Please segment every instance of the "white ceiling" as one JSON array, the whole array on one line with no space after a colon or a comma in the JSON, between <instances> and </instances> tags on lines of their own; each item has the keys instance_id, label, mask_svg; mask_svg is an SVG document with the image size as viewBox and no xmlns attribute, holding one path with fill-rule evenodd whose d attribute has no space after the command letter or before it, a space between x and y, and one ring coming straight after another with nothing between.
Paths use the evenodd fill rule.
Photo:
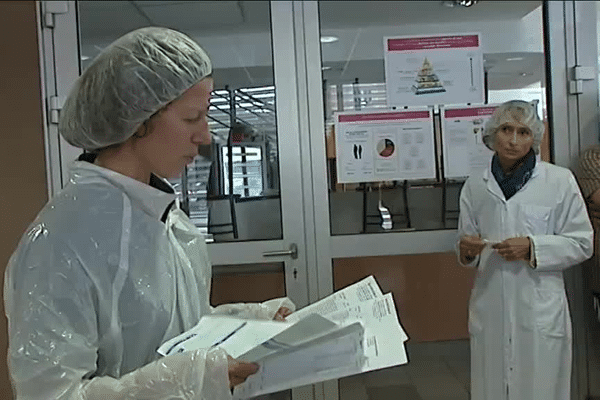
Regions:
<instances>
[{"instance_id":1,"label":"white ceiling","mask_svg":"<svg viewBox=\"0 0 600 400\"><path fill-rule=\"evenodd\" d=\"M99 39L114 37L116 32L126 32L144 26L153 25L175 27L184 31L191 31L209 35L226 33L232 29L238 32L251 32L268 30L271 24L268 1L79 1L80 9L81 32L85 37ZM520 19L541 5L541 1L514 1L484 0L469 8L461 7L448 8L443 1L347 1L330 0L320 2L321 29L326 29L363 27L377 25L419 24L492 21Z\"/></svg>"},{"instance_id":2,"label":"white ceiling","mask_svg":"<svg viewBox=\"0 0 600 400\"><path fill-rule=\"evenodd\" d=\"M520 19L541 5L541 1L515 1L483 0L471 7L456 7L450 8L444 5L445 1L342 1L332 0L320 2L320 9L321 21L326 21L321 27L326 29L333 28L348 27L350 21L357 26L408 24L429 24L437 22L451 23L460 22L472 22Z\"/></svg>"},{"instance_id":3,"label":"white ceiling","mask_svg":"<svg viewBox=\"0 0 600 400\"><path fill-rule=\"evenodd\" d=\"M331 82L351 82L359 73L363 82L369 79L383 81L383 55L377 46L382 46L381 32L394 32L398 35L438 33L433 31L446 29L450 32L482 32L487 72L490 78L490 88L520 88L544 80L543 53L540 36L541 24L540 1L515 1L483 0L471 8L445 6L443 1L342 1L320 1L320 21L322 34L334 33L341 38L337 44L323 46L323 64L333 68L324 72L324 77ZM150 25L171 27L192 35L206 48L213 59L217 84L229 83L232 87L272 84L270 49L270 14L268 1L79 1L79 13L82 55L93 57L106 45L123 34L137 28ZM357 40L357 32L363 32L363 40L359 45L364 51L347 50ZM376 36L376 47L366 44Z\"/></svg>"}]
</instances>

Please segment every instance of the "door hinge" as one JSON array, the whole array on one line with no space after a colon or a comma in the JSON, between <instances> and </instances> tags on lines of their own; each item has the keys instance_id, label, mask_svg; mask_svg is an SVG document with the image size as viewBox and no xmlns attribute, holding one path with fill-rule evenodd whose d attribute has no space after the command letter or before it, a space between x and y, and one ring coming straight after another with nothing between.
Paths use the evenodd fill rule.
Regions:
<instances>
[{"instance_id":1,"label":"door hinge","mask_svg":"<svg viewBox=\"0 0 600 400\"><path fill-rule=\"evenodd\" d=\"M68 13L68 1L46 1L42 3L44 7L43 14L43 22L45 27L50 28L55 28L55 14L64 14Z\"/></svg>"},{"instance_id":2,"label":"door hinge","mask_svg":"<svg viewBox=\"0 0 600 400\"><path fill-rule=\"evenodd\" d=\"M592 67L574 66L572 69L572 78L569 82L569 94L574 95L583 93L583 82L586 81L593 80L596 78L597 74L596 68Z\"/></svg>"},{"instance_id":3,"label":"door hinge","mask_svg":"<svg viewBox=\"0 0 600 400\"><path fill-rule=\"evenodd\" d=\"M57 96L50 96L48 100L48 110L49 120L51 124L59 124L60 112L63 107L65 99Z\"/></svg>"}]
</instances>

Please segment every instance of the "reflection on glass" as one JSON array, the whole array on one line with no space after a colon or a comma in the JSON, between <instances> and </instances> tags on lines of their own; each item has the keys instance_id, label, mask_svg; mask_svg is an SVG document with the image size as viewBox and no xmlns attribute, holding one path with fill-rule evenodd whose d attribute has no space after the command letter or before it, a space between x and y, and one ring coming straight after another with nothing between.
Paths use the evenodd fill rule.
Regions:
<instances>
[{"instance_id":1,"label":"reflection on glass","mask_svg":"<svg viewBox=\"0 0 600 400\"><path fill-rule=\"evenodd\" d=\"M500 103L510 99L537 100L539 114L546 120L546 85L541 1L479 2L468 9L443 7L442 2L418 1L320 1L319 8L326 141L331 231L333 235L420 230L456 229L457 223L459 194L465 179L446 178L443 168L444 162L441 141L441 120L438 105L433 100L436 179L418 180L401 180L340 184L337 179L335 114L344 111L366 112L390 110L385 75L384 50L384 38L393 37L480 33L483 46L485 104ZM383 229L386 208L391 215L392 230ZM542 158L548 160L547 141L542 146ZM414 104L406 104L398 109L414 109ZM406 145L400 141L394 150L399 155L401 146ZM365 155L374 158L382 154ZM449 104L445 105L463 106L467 104Z\"/></svg>"},{"instance_id":2,"label":"reflection on glass","mask_svg":"<svg viewBox=\"0 0 600 400\"><path fill-rule=\"evenodd\" d=\"M278 239L282 237L279 189L279 167L270 18L270 6L268 1L230 1L208 2L188 1L166 2L142 1L131 2L113 1L78 1L81 68L82 72L100 51L118 37L132 30L146 26L163 26L182 31L197 40L212 58L215 87L209 111L209 125L214 144L200 150L200 155L186 169L181 180L171 181L180 199L182 207L200 229L211 234L214 241L225 241Z\"/></svg>"}]
</instances>

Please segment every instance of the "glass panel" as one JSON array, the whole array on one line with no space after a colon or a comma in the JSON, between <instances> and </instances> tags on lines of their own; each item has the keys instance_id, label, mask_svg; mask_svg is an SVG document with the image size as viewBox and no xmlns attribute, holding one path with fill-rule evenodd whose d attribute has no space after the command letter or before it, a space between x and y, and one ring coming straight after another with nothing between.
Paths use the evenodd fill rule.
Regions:
<instances>
[{"instance_id":1,"label":"glass panel","mask_svg":"<svg viewBox=\"0 0 600 400\"><path fill-rule=\"evenodd\" d=\"M388 232L392 231L453 229L457 227L458 197L465 178L447 178L444 171L444 157L439 106L468 106L461 102L441 104L435 100L435 92L423 94L430 97L433 115L436 179L399 179L342 184L338 182L336 140L347 140L336 135L335 117L338 112L372 112L390 110L386 84L383 42L385 37L448 35L480 33L483 55L484 104L497 103L512 99L537 100L539 115L546 119L546 86L543 26L541 1L476 2L467 8L454 1L435 2L427 1L319 1L319 10L323 84L325 107L324 113L326 138L331 231L333 235ZM542 146L542 159L549 160L548 131ZM358 159L376 160L379 153L373 152L353 156ZM443 69L432 68L441 78L440 84L446 84ZM413 104L405 104L398 109L416 109ZM391 230L384 229L384 222L391 223ZM398 156L399 162L405 162L408 156ZM360 170L362 164L354 162L353 167ZM424 70L422 66L415 71L415 76Z\"/></svg>"},{"instance_id":2,"label":"glass panel","mask_svg":"<svg viewBox=\"0 0 600 400\"><path fill-rule=\"evenodd\" d=\"M269 1L225 1L213 2L183 1L171 2L149 1L124 2L118 1L79 1L81 71L85 69L102 49L118 37L132 30L145 26L164 26L184 32L196 39L211 56L215 86L209 112L209 124L213 139L213 145L199 148L200 155L186 169L181 179L171 182L181 200L182 207L201 230L210 234L214 242L277 239L282 239L280 195L279 190L279 158L278 154L270 15Z\"/></svg>"},{"instance_id":3,"label":"glass panel","mask_svg":"<svg viewBox=\"0 0 600 400\"><path fill-rule=\"evenodd\" d=\"M470 291L474 278L474 271L456 266L456 257L451 253L333 259L333 276L335 291L371 275L374 276L384 293L392 292L399 320L409 338L405 345L409 360L408 364L339 379L340 400L375 399L389 399L393 398L423 400L446 399L468 400L470 388L470 354L467 323Z\"/></svg>"}]
</instances>

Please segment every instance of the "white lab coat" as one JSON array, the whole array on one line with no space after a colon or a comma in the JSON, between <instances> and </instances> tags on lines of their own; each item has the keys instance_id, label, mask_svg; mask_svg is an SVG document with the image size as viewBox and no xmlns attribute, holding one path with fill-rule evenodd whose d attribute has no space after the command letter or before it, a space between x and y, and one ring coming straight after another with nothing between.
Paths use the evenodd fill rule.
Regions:
<instances>
[{"instance_id":1,"label":"white lab coat","mask_svg":"<svg viewBox=\"0 0 600 400\"><path fill-rule=\"evenodd\" d=\"M529 236L533 242L537 267L533 270L526 261L506 261L488 245L470 265L477 268L476 280L471 294L469 312L469 327L471 343L471 400L566 400L570 398L572 339L571 323L562 271L591 257L593 250L593 233L584 202L574 177L568 169L538 161L530 179L514 196L506 200L490 168L468 179L461 192L458 238L467 235L480 236L491 241L501 241L512 237Z\"/></svg>"},{"instance_id":2,"label":"white lab coat","mask_svg":"<svg viewBox=\"0 0 600 400\"><path fill-rule=\"evenodd\" d=\"M235 313L243 317L272 318L279 306L295 307L288 299L276 299L260 304L238 304L212 309L209 304L211 268L204 237L179 208L170 209L164 224L160 219L176 196L90 163L81 161L73 164L70 183L48 203L24 235L6 270L4 296L9 325L9 366L17 399L112 399L230 399L226 353L220 349L202 350L160 358L156 351L162 343L193 327L202 315L213 312Z\"/></svg>"}]
</instances>

